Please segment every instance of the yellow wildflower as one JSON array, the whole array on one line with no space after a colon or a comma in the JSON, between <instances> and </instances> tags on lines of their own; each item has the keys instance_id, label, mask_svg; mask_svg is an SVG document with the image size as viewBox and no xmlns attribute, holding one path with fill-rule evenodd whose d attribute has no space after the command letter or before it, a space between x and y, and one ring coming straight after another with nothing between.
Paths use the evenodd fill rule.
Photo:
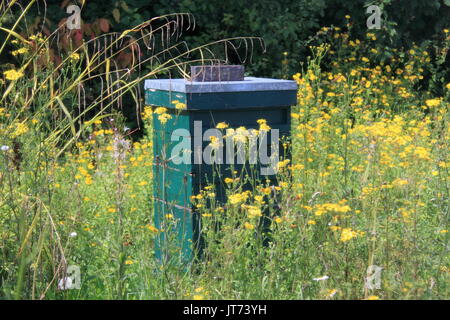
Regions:
<instances>
[{"instance_id":1,"label":"yellow wildflower","mask_svg":"<svg viewBox=\"0 0 450 320\"><path fill-rule=\"evenodd\" d=\"M151 225L147 225L147 228L152 232L157 233L159 230L155 227Z\"/></svg>"},{"instance_id":2,"label":"yellow wildflower","mask_svg":"<svg viewBox=\"0 0 450 320\"><path fill-rule=\"evenodd\" d=\"M22 54L25 54L29 52L28 48L22 47L24 48L21 48L12 52L12 55L15 56Z\"/></svg>"},{"instance_id":3,"label":"yellow wildflower","mask_svg":"<svg viewBox=\"0 0 450 320\"><path fill-rule=\"evenodd\" d=\"M20 71L17 71L13 69L12 69L4 72L3 73L7 80L13 81L17 80L22 77L23 77L24 74Z\"/></svg>"},{"instance_id":4,"label":"yellow wildflower","mask_svg":"<svg viewBox=\"0 0 450 320\"><path fill-rule=\"evenodd\" d=\"M340 241L342 242L346 242L358 236L358 233L350 228L343 228L341 232Z\"/></svg>"},{"instance_id":5,"label":"yellow wildflower","mask_svg":"<svg viewBox=\"0 0 450 320\"><path fill-rule=\"evenodd\" d=\"M248 192L241 192L243 193L234 194L229 196L228 198L230 203L234 205L245 202L247 200L248 196Z\"/></svg>"},{"instance_id":6,"label":"yellow wildflower","mask_svg":"<svg viewBox=\"0 0 450 320\"><path fill-rule=\"evenodd\" d=\"M246 222L244 224L245 229L249 230L253 230L254 229L254 225L250 223Z\"/></svg>"},{"instance_id":7,"label":"yellow wildflower","mask_svg":"<svg viewBox=\"0 0 450 320\"><path fill-rule=\"evenodd\" d=\"M183 110L187 109L187 105L184 103L178 102L175 104L175 108L178 110Z\"/></svg>"},{"instance_id":8,"label":"yellow wildflower","mask_svg":"<svg viewBox=\"0 0 450 320\"><path fill-rule=\"evenodd\" d=\"M163 107L157 107L154 112L157 114L161 115L167 112L167 108Z\"/></svg>"},{"instance_id":9,"label":"yellow wildflower","mask_svg":"<svg viewBox=\"0 0 450 320\"><path fill-rule=\"evenodd\" d=\"M433 98L435 99L429 99L425 101L427 106L431 108L432 107L436 107L440 105L441 101L441 99L437 98Z\"/></svg>"},{"instance_id":10,"label":"yellow wildflower","mask_svg":"<svg viewBox=\"0 0 450 320\"><path fill-rule=\"evenodd\" d=\"M179 110L184 110L188 107L187 106L186 104L181 102L177 100L174 100L170 102L174 105L175 105L175 108Z\"/></svg>"},{"instance_id":11,"label":"yellow wildflower","mask_svg":"<svg viewBox=\"0 0 450 320\"><path fill-rule=\"evenodd\" d=\"M231 178L225 178L224 181L226 184L230 184L233 183L234 180Z\"/></svg>"},{"instance_id":12,"label":"yellow wildflower","mask_svg":"<svg viewBox=\"0 0 450 320\"><path fill-rule=\"evenodd\" d=\"M69 57L70 60L72 61L76 61L80 59L80 55L77 53L72 53Z\"/></svg>"},{"instance_id":13,"label":"yellow wildflower","mask_svg":"<svg viewBox=\"0 0 450 320\"><path fill-rule=\"evenodd\" d=\"M263 196L257 195L255 196L254 197L255 201L262 204L264 203Z\"/></svg>"},{"instance_id":14,"label":"yellow wildflower","mask_svg":"<svg viewBox=\"0 0 450 320\"><path fill-rule=\"evenodd\" d=\"M142 113L142 117L144 120L149 119L151 119L152 115L152 110L150 106L145 106L144 108L144 112Z\"/></svg>"},{"instance_id":15,"label":"yellow wildflower","mask_svg":"<svg viewBox=\"0 0 450 320\"><path fill-rule=\"evenodd\" d=\"M258 207L254 206L244 206L243 204L243 209L247 210L249 218L259 217L262 216L261 210Z\"/></svg>"},{"instance_id":16,"label":"yellow wildflower","mask_svg":"<svg viewBox=\"0 0 450 320\"><path fill-rule=\"evenodd\" d=\"M15 128L14 132L12 133L12 137L15 138L28 132L29 130L29 129L26 124L22 123L18 123Z\"/></svg>"},{"instance_id":17,"label":"yellow wildflower","mask_svg":"<svg viewBox=\"0 0 450 320\"><path fill-rule=\"evenodd\" d=\"M165 124L168 120L172 118L173 117L169 114L165 113L158 115L158 120L163 124Z\"/></svg>"},{"instance_id":18,"label":"yellow wildflower","mask_svg":"<svg viewBox=\"0 0 450 320\"><path fill-rule=\"evenodd\" d=\"M329 289L331 290L327 290L326 298L327 296L327 298L331 298L335 296L337 292L337 289Z\"/></svg>"},{"instance_id":19,"label":"yellow wildflower","mask_svg":"<svg viewBox=\"0 0 450 320\"><path fill-rule=\"evenodd\" d=\"M228 124L224 122L221 122L217 124L216 127L218 129L224 129L228 128Z\"/></svg>"},{"instance_id":20,"label":"yellow wildflower","mask_svg":"<svg viewBox=\"0 0 450 320\"><path fill-rule=\"evenodd\" d=\"M267 123L265 119L260 119L258 120L257 121L257 122L260 126L259 130L260 129L262 131L268 131L272 128L271 127L267 125Z\"/></svg>"}]
</instances>

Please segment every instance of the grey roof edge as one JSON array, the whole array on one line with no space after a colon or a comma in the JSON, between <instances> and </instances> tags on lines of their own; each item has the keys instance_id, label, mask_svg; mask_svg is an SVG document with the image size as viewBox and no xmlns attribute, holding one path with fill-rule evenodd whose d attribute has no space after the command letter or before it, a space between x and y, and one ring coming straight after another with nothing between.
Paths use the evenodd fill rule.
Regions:
<instances>
[{"instance_id":1,"label":"grey roof edge","mask_svg":"<svg viewBox=\"0 0 450 320\"><path fill-rule=\"evenodd\" d=\"M259 91L272 91L297 90L297 83L292 80L285 80L265 78L245 77L245 81L203 82L193 82L182 79L155 79L145 80L144 90L159 90L180 92L187 93L202 93L225 92Z\"/></svg>"}]
</instances>

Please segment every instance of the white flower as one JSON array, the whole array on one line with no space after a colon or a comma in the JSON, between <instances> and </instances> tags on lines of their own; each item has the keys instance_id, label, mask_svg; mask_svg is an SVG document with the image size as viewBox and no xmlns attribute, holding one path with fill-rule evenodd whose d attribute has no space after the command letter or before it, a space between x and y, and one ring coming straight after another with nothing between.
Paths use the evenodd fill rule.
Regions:
<instances>
[{"instance_id":1,"label":"white flower","mask_svg":"<svg viewBox=\"0 0 450 320\"><path fill-rule=\"evenodd\" d=\"M10 146L4 145L0 147L0 150L3 151L7 151L11 148L8 147Z\"/></svg>"},{"instance_id":2,"label":"white flower","mask_svg":"<svg viewBox=\"0 0 450 320\"><path fill-rule=\"evenodd\" d=\"M329 276L325 276L327 275L317 278L313 278L314 281L323 281L329 279Z\"/></svg>"},{"instance_id":3,"label":"white flower","mask_svg":"<svg viewBox=\"0 0 450 320\"><path fill-rule=\"evenodd\" d=\"M72 238L73 238L77 236L77 233L75 232L73 232L68 235Z\"/></svg>"}]
</instances>

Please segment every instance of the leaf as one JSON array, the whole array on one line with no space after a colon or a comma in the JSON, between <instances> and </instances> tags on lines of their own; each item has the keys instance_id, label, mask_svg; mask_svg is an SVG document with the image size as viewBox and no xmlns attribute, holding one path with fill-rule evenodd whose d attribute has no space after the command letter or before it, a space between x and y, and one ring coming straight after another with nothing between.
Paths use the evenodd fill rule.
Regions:
<instances>
[{"instance_id":1,"label":"leaf","mask_svg":"<svg viewBox=\"0 0 450 320\"><path fill-rule=\"evenodd\" d=\"M120 12L116 7L112 12L112 14L114 18L117 23L120 23Z\"/></svg>"},{"instance_id":2,"label":"leaf","mask_svg":"<svg viewBox=\"0 0 450 320\"><path fill-rule=\"evenodd\" d=\"M450 6L450 0L444 0L444 4L448 6Z\"/></svg>"},{"instance_id":3,"label":"leaf","mask_svg":"<svg viewBox=\"0 0 450 320\"><path fill-rule=\"evenodd\" d=\"M124 11L129 12L127 13L131 13L131 11L127 5L125 1L121 1L121 2L120 4Z\"/></svg>"},{"instance_id":4,"label":"leaf","mask_svg":"<svg viewBox=\"0 0 450 320\"><path fill-rule=\"evenodd\" d=\"M21 35L16 32L12 30L1 27L0 26L0 30L5 32L18 39L22 42L27 44L31 44L32 43L21 36Z\"/></svg>"},{"instance_id":5,"label":"leaf","mask_svg":"<svg viewBox=\"0 0 450 320\"><path fill-rule=\"evenodd\" d=\"M70 113L59 96L56 96L55 98L59 104L64 113L67 117L69 120L70 127L74 138L75 137L78 136L77 135L73 119Z\"/></svg>"},{"instance_id":6,"label":"leaf","mask_svg":"<svg viewBox=\"0 0 450 320\"><path fill-rule=\"evenodd\" d=\"M98 19L100 30L105 33L109 32L110 26L110 24L108 20L104 18L99 18L101 19Z\"/></svg>"},{"instance_id":7,"label":"leaf","mask_svg":"<svg viewBox=\"0 0 450 320\"><path fill-rule=\"evenodd\" d=\"M38 221L39 216L41 211L39 209L36 214L34 216L31 224L26 234L25 238L24 238L20 247L17 254L17 257L20 257L23 251L31 236L33 231L35 228Z\"/></svg>"}]
</instances>

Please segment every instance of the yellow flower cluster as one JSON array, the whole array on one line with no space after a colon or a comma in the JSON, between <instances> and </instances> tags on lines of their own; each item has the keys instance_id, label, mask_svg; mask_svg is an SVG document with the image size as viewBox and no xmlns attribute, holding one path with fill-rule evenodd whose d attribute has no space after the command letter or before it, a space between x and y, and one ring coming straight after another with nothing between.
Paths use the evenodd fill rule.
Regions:
<instances>
[{"instance_id":1,"label":"yellow flower cluster","mask_svg":"<svg viewBox=\"0 0 450 320\"><path fill-rule=\"evenodd\" d=\"M426 105L431 108L434 107L436 107L440 105L442 100L443 99L435 98L434 99L430 99L426 100Z\"/></svg>"},{"instance_id":2,"label":"yellow flower cluster","mask_svg":"<svg viewBox=\"0 0 450 320\"><path fill-rule=\"evenodd\" d=\"M81 174L77 174L75 177L75 178L80 179L83 177L84 177L86 185L90 185L94 182L93 181L91 174L88 171L88 170L83 167L79 166L81 167L78 167L78 172ZM91 164L89 164L88 167L93 168L93 165Z\"/></svg>"},{"instance_id":3,"label":"yellow flower cluster","mask_svg":"<svg viewBox=\"0 0 450 320\"><path fill-rule=\"evenodd\" d=\"M17 50L13 51L12 50L12 55L15 56L28 53L29 52L28 48L24 47Z\"/></svg>"},{"instance_id":4,"label":"yellow flower cluster","mask_svg":"<svg viewBox=\"0 0 450 320\"><path fill-rule=\"evenodd\" d=\"M25 123L21 122L23 123L19 123L15 126L15 130L12 132L11 137L14 138L18 137L28 132L29 130L28 126Z\"/></svg>"},{"instance_id":5,"label":"yellow flower cluster","mask_svg":"<svg viewBox=\"0 0 450 320\"><path fill-rule=\"evenodd\" d=\"M166 122L170 119L172 119L172 117L171 115L167 113L168 109L164 107L157 107L154 111L154 113L158 114L158 120L163 124L168 123Z\"/></svg>"},{"instance_id":6,"label":"yellow flower cluster","mask_svg":"<svg viewBox=\"0 0 450 320\"><path fill-rule=\"evenodd\" d=\"M154 110L154 114L155 113L159 115L166 113L168 109L164 107L158 107Z\"/></svg>"},{"instance_id":7,"label":"yellow flower cluster","mask_svg":"<svg viewBox=\"0 0 450 320\"><path fill-rule=\"evenodd\" d=\"M259 128L260 131L268 131L272 128L268 125L267 126L267 121L264 119L259 119L258 121L257 119L257 123L258 123L260 127Z\"/></svg>"},{"instance_id":8,"label":"yellow flower cluster","mask_svg":"<svg viewBox=\"0 0 450 320\"><path fill-rule=\"evenodd\" d=\"M363 234L363 233L356 231L352 230L352 228L343 228L341 231L340 239L338 239L342 242L346 242L358 236Z\"/></svg>"},{"instance_id":9,"label":"yellow flower cluster","mask_svg":"<svg viewBox=\"0 0 450 320\"><path fill-rule=\"evenodd\" d=\"M261 217L262 215L261 209L259 207L251 205L247 205L243 204L241 207L247 212L249 218L252 218Z\"/></svg>"},{"instance_id":10,"label":"yellow flower cluster","mask_svg":"<svg viewBox=\"0 0 450 320\"><path fill-rule=\"evenodd\" d=\"M351 207L345 204L347 200L343 199L345 200L342 200L338 203L330 203L318 204L314 206L314 213L316 216L320 216L326 213L331 212L342 213L346 213L351 211Z\"/></svg>"},{"instance_id":11,"label":"yellow flower cluster","mask_svg":"<svg viewBox=\"0 0 450 320\"><path fill-rule=\"evenodd\" d=\"M77 53L72 53L69 57L69 58L72 62L77 61L80 59L80 55Z\"/></svg>"},{"instance_id":12,"label":"yellow flower cluster","mask_svg":"<svg viewBox=\"0 0 450 320\"><path fill-rule=\"evenodd\" d=\"M145 120L150 120L152 117L152 108L150 106L146 106L145 105L144 110L142 113L142 119Z\"/></svg>"},{"instance_id":13,"label":"yellow flower cluster","mask_svg":"<svg viewBox=\"0 0 450 320\"><path fill-rule=\"evenodd\" d=\"M209 293L210 292L206 291L203 287L199 287L194 290L194 293L192 297L193 300L203 300L208 297ZM189 294L186 295L189 296Z\"/></svg>"},{"instance_id":14,"label":"yellow flower cluster","mask_svg":"<svg viewBox=\"0 0 450 320\"><path fill-rule=\"evenodd\" d=\"M187 106L186 104L181 102L177 100L172 101L172 104L174 104L176 109L179 110L184 110L188 107Z\"/></svg>"},{"instance_id":15,"label":"yellow flower cluster","mask_svg":"<svg viewBox=\"0 0 450 320\"><path fill-rule=\"evenodd\" d=\"M158 120L163 124L167 123L168 120L172 118L173 117L169 114L166 113L162 114L158 116Z\"/></svg>"},{"instance_id":16,"label":"yellow flower cluster","mask_svg":"<svg viewBox=\"0 0 450 320\"><path fill-rule=\"evenodd\" d=\"M249 135L249 131L243 126L240 127L236 129L231 128L226 130L226 137L231 137L235 142L242 143L246 143L248 139Z\"/></svg>"},{"instance_id":17,"label":"yellow flower cluster","mask_svg":"<svg viewBox=\"0 0 450 320\"><path fill-rule=\"evenodd\" d=\"M225 123L225 122L221 122L217 124L216 127L218 129L224 129L228 128L228 124Z\"/></svg>"},{"instance_id":18,"label":"yellow flower cluster","mask_svg":"<svg viewBox=\"0 0 450 320\"><path fill-rule=\"evenodd\" d=\"M222 145L221 141L220 140L220 139L215 136L211 136L209 137L211 142L209 145L213 150L218 150Z\"/></svg>"},{"instance_id":19,"label":"yellow flower cluster","mask_svg":"<svg viewBox=\"0 0 450 320\"><path fill-rule=\"evenodd\" d=\"M246 202L246 201L249 197L251 193L250 191L243 191L245 192L229 195L228 197L228 201L231 203L229 204L235 205Z\"/></svg>"},{"instance_id":20,"label":"yellow flower cluster","mask_svg":"<svg viewBox=\"0 0 450 320\"><path fill-rule=\"evenodd\" d=\"M45 41L44 38L43 38L41 33L39 33L35 35L32 35L28 38L33 41L37 41L40 42L40 43Z\"/></svg>"},{"instance_id":21,"label":"yellow flower cluster","mask_svg":"<svg viewBox=\"0 0 450 320\"><path fill-rule=\"evenodd\" d=\"M14 81L19 79L24 76L23 72L12 69L3 72L4 75L7 80Z\"/></svg>"},{"instance_id":22,"label":"yellow flower cluster","mask_svg":"<svg viewBox=\"0 0 450 320\"><path fill-rule=\"evenodd\" d=\"M93 135L97 136L110 135L112 135L114 133L113 130L109 129L100 129L95 131L94 130Z\"/></svg>"},{"instance_id":23,"label":"yellow flower cluster","mask_svg":"<svg viewBox=\"0 0 450 320\"><path fill-rule=\"evenodd\" d=\"M227 178L224 179L224 182L227 184L231 184L231 183L239 181L239 178L235 178L235 179L227 177Z\"/></svg>"},{"instance_id":24,"label":"yellow flower cluster","mask_svg":"<svg viewBox=\"0 0 450 320\"><path fill-rule=\"evenodd\" d=\"M244 225L245 229L250 230L254 230L255 226L252 224L248 222L245 222Z\"/></svg>"}]
</instances>

